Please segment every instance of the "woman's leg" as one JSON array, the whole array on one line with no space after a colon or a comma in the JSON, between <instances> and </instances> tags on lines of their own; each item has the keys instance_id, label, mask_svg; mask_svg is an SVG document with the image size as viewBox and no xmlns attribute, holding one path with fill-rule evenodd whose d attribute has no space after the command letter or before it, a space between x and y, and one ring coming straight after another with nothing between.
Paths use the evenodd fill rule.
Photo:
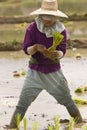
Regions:
<instances>
[{"instance_id":1,"label":"woman's leg","mask_svg":"<svg viewBox=\"0 0 87 130\"><path fill-rule=\"evenodd\" d=\"M65 105L67 109L67 110L71 116L72 117L74 118L76 123L78 123L82 122L82 117L79 110L76 105L73 101L74 100L70 99L71 101L70 100L71 105L69 107L66 103Z\"/></svg>"},{"instance_id":2,"label":"woman's leg","mask_svg":"<svg viewBox=\"0 0 87 130\"><path fill-rule=\"evenodd\" d=\"M27 76L26 77L22 91L19 98L19 101L16 107L16 110L15 110L11 120L10 125L9 127L12 128L17 128L17 124L16 119L18 113L20 116L20 122L22 120L24 116L26 111L30 105L36 98L42 90L43 89L39 87L39 83L37 86L35 83L31 73L33 73L29 71ZM34 77L34 74L33 75Z\"/></svg>"},{"instance_id":3,"label":"woman's leg","mask_svg":"<svg viewBox=\"0 0 87 130\"><path fill-rule=\"evenodd\" d=\"M50 80L51 78L50 83L50 89L48 90L47 91L61 104L65 106L69 113L75 120L77 123L80 122L82 122L82 118L80 113L79 110L76 105L72 99L71 94L70 96L70 91L68 87L67 81L64 76L61 70L60 71L53 73L55 74L50 75Z\"/></svg>"}]
</instances>

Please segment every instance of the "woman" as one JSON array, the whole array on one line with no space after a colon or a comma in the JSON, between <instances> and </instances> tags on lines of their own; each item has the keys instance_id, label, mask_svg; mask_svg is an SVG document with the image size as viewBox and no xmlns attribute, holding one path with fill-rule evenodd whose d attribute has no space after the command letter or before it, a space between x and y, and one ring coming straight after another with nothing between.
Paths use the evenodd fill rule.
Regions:
<instances>
[{"instance_id":1,"label":"woman","mask_svg":"<svg viewBox=\"0 0 87 130\"><path fill-rule=\"evenodd\" d=\"M58 17L63 17L67 18L67 17L63 12L59 11L57 5L58 5L56 0L43 0L42 3L41 8L31 13L30 15L35 15L35 22L32 22L27 29L26 32L23 45L23 49L26 54L31 56L29 63L29 68L20 97L19 101L16 107L16 109L13 115L11 122L9 126L11 128L15 128L17 127L16 123L16 119L15 116L19 113L21 116L21 120L22 120L24 116L26 111L32 102L33 102L43 89L44 89L55 98L58 102L59 103L65 106L70 115L74 118L77 123L82 121L82 118L79 111L77 107L73 101L71 97L67 82L61 70L60 59L63 58L66 52L66 48L67 34L66 30L64 26L58 19ZM60 34L64 37L60 44L57 46L55 50L49 50L53 43L53 36L54 32L58 32Z\"/></svg>"}]
</instances>

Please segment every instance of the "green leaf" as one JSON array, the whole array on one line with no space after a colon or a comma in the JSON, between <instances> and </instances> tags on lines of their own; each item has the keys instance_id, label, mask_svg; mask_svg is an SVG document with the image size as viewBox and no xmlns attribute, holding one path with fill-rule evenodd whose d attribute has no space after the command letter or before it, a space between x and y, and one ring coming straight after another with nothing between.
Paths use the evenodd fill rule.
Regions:
<instances>
[{"instance_id":1,"label":"green leaf","mask_svg":"<svg viewBox=\"0 0 87 130\"><path fill-rule=\"evenodd\" d=\"M50 50L56 50L56 47L60 44L64 37L63 35L57 32L54 32L53 35L53 45L49 48L47 49Z\"/></svg>"}]
</instances>

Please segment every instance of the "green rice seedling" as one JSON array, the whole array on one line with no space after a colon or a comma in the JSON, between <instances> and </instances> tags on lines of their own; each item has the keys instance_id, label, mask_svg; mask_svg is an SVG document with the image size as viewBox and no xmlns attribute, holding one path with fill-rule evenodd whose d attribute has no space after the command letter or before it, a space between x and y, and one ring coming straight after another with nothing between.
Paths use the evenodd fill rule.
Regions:
<instances>
[{"instance_id":1,"label":"green rice seedling","mask_svg":"<svg viewBox=\"0 0 87 130\"><path fill-rule=\"evenodd\" d=\"M57 32L54 32L53 35L53 45L49 48L47 49L50 50L56 50L56 47L60 44L64 37L63 35Z\"/></svg>"},{"instance_id":2,"label":"green rice seedling","mask_svg":"<svg viewBox=\"0 0 87 130\"><path fill-rule=\"evenodd\" d=\"M87 100L82 99L78 98L74 98L74 102L78 105L87 105Z\"/></svg>"},{"instance_id":3,"label":"green rice seedling","mask_svg":"<svg viewBox=\"0 0 87 130\"><path fill-rule=\"evenodd\" d=\"M80 87L78 87L75 91L75 93L83 93L84 92L84 88Z\"/></svg>"},{"instance_id":4,"label":"green rice seedling","mask_svg":"<svg viewBox=\"0 0 87 130\"><path fill-rule=\"evenodd\" d=\"M82 87L78 87L75 91L75 93L83 93L87 91L87 86L80 86Z\"/></svg>"},{"instance_id":5,"label":"green rice seedling","mask_svg":"<svg viewBox=\"0 0 87 130\"><path fill-rule=\"evenodd\" d=\"M59 130L60 123L60 119L59 116L55 116L54 118L55 130Z\"/></svg>"},{"instance_id":6,"label":"green rice seedling","mask_svg":"<svg viewBox=\"0 0 87 130\"><path fill-rule=\"evenodd\" d=\"M49 130L53 130L53 126L50 126L49 124L48 129Z\"/></svg>"},{"instance_id":7,"label":"green rice seedling","mask_svg":"<svg viewBox=\"0 0 87 130\"><path fill-rule=\"evenodd\" d=\"M86 125L84 126L83 126L82 130L87 130L87 125Z\"/></svg>"},{"instance_id":8,"label":"green rice seedling","mask_svg":"<svg viewBox=\"0 0 87 130\"><path fill-rule=\"evenodd\" d=\"M35 122L33 122L32 126L32 130L37 130L38 126L38 124L35 120Z\"/></svg>"},{"instance_id":9,"label":"green rice seedling","mask_svg":"<svg viewBox=\"0 0 87 130\"><path fill-rule=\"evenodd\" d=\"M27 27L27 23L25 22L21 23L16 25L18 26L16 27L21 28L26 28Z\"/></svg>"},{"instance_id":10,"label":"green rice seedling","mask_svg":"<svg viewBox=\"0 0 87 130\"><path fill-rule=\"evenodd\" d=\"M24 130L27 130L27 119L25 117L23 120Z\"/></svg>"},{"instance_id":11,"label":"green rice seedling","mask_svg":"<svg viewBox=\"0 0 87 130\"><path fill-rule=\"evenodd\" d=\"M71 117L69 121L69 126L68 130L73 130L74 126L74 119Z\"/></svg>"},{"instance_id":12,"label":"green rice seedling","mask_svg":"<svg viewBox=\"0 0 87 130\"><path fill-rule=\"evenodd\" d=\"M21 114L18 113L16 116L17 126L18 130L20 130L20 126Z\"/></svg>"}]
</instances>

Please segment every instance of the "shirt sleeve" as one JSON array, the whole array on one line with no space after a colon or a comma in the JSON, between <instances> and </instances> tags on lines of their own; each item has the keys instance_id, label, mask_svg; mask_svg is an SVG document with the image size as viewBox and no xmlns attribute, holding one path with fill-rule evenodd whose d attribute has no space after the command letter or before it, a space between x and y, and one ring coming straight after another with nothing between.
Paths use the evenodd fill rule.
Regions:
<instances>
[{"instance_id":1,"label":"shirt sleeve","mask_svg":"<svg viewBox=\"0 0 87 130\"><path fill-rule=\"evenodd\" d=\"M57 50L59 50L63 52L63 57L65 55L66 51L67 38L67 32L65 28L64 32L63 30L61 34L65 37L64 38L60 44L57 48Z\"/></svg>"},{"instance_id":2,"label":"shirt sleeve","mask_svg":"<svg viewBox=\"0 0 87 130\"><path fill-rule=\"evenodd\" d=\"M33 25L33 23L30 25L29 26L26 30L23 44L23 49L26 54L28 54L27 51L27 49L28 47L33 45L34 43L34 39L35 39L34 35L34 31L32 30L34 30Z\"/></svg>"}]
</instances>

